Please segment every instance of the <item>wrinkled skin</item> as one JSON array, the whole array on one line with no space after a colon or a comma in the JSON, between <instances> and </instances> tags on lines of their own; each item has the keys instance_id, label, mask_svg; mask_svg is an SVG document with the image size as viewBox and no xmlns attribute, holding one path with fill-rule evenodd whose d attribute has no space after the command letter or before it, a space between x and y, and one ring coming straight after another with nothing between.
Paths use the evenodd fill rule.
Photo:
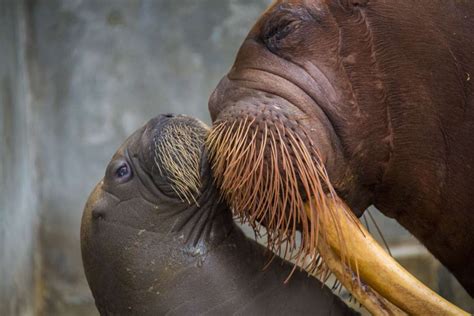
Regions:
<instances>
[{"instance_id":1,"label":"wrinkled skin","mask_svg":"<svg viewBox=\"0 0 474 316\"><path fill-rule=\"evenodd\" d=\"M436 0L411 1L351 0L277 1L261 16L241 46L231 71L222 79L210 99L209 108L213 122L231 121L241 117L255 118L256 122L279 122L299 133L318 149L336 191L358 216L372 203L386 215L395 219L421 241L457 278L470 294L474 295L474 186L474 1Z\"/></svg>"},{"instance_id":2,"label":"wrinkled skin","mask_svg":"<svg viewBox=\"0 0 474 316\"><path fill-rule=\"evenodd\" d=\"M173 126L185 134L190 132L181 128L185 125L200 133L192 139L203 149L204 135L208 130L198 121L189 117L165 115L153 119L131 136L118 150L109 164L104 177L93 191L85 207L81 229L81 242L83 261L87 279L101 315L195 315L199 314L220 315L236 314L247 315L292 315L307 314L330 315L350 315L355 313L328 289L315 279L300 271L295 272L287 285L283 283L293 269L293 265L276 257L266 270L262 269L271 257L265 248L246 237L234 223L230 209L222 202L210 176L210 171L206 157L200 158L206 151L178 151L178 139L168 138L166 144L162 142L166 130ZM161 154L156 147L161 143L168 147L175 163L181 161L178 155L185 154L188 161L196 154L201 163L197 166L201 180L200 192L193 193L197 203L184 201L174 192L169 169L164 165L156 166ZM178 164L182 175L191 170Z\"/></svg>"}]
</instances>

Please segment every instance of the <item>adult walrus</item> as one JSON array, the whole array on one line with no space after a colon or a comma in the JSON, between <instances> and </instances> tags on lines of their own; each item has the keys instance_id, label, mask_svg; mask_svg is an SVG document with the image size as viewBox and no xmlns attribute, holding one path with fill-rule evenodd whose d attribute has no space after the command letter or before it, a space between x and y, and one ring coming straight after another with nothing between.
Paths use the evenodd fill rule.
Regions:
<instances>
[{"instance_id":1,"label":"adult walrus","mask_svg":"<svg viewBox=\"0 0 474 316\"><path fill-rule=\"evenodd\" d=\"M104 177L95 188L86 204L81 227L81 243L84 267L89 284L101 315L202 315L294 315L307 314L330 315L350 315L355 313L317 280L300 271L295 271L289 283L283 284L294 268L291 264L277 257L267 268L263 269L270 258L264 247L247 238L234 223L231 212L216 190L203 146L208 128L197 120L183 116L163 115L153 119L127 139L112 158Z\"/></svg>"},{"instance_id":2,"label":"adult walrus","mask_svg":"<svg viewBox=\"0 0 474 316\"><path fill-rule=\"evenodd\" d=\"M290 0L276 2L262 15L241 46L232 69L221 81L210 98L209 107L214 126L208 142L215 176L223 193L236 212L253 223L262 221L269 229L276 248L282 239L293 239L296 230L302 230L304 254L314 254L318 238L323 238L333 229L323 229L325 224L341 232L341 208L333 207L330 201L340 199L338 205L346 204L358 217L372 204L388 216L394 218L412 233L451 271L470 294L474 295L474 32L474 0L427 0L405 1L357 0ZM383 264L374 269L360 262L361 277L380 292L385 290L378 285L403 284L402 280L381 283L375 272L383 268ZM409 312L419 312L425 305L419 301L428 295L389 298ZM367 249L361 259L379 260ZM340 249L344 259L356 249ZM397 295L401 292L393 287L383 295ZM323 218L331 218L328 225Z\"/></svg>"}]
</instances>

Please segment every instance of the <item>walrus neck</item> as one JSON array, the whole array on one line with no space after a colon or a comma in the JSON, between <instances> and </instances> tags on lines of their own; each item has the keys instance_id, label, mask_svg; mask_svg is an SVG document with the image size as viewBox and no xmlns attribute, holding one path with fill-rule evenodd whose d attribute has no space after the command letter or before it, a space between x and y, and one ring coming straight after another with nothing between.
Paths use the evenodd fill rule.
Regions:
<instances>
[{"instance_id":1,"label":"walrus neck","mask_svg":"<svg viewBox=\"0 0 474 316\"><path fill-rule=\"evenodd\" d=\"M180 214L180 218L174 227L174 231L178 231L183 234L186 243L193 252L198 251L202 254L209 252L220 244L229 234L233 227L233 222L232 213L227 204L223 200L214 184L213 180L208 176L208 168L203 171L206 175L204 179L199 198L194 205L190 207Z\"/></svg>"},{"instance_id":2,"label":"walrus neck","mask_svg":"<svg viewBox=\"0 0 474 316\"><path fill-rule=\"evenodd\" d=\"M198 206L196 207L196 211L186 226L190 228L187 232L189 245L204 247L209 251L218 245L227 237L233 226L232 214L230 210L224 202L221 202L218 195L214 189L210 189L209 191L203 192L201 198L198 202Z\"/></svg>"}]
</instances>

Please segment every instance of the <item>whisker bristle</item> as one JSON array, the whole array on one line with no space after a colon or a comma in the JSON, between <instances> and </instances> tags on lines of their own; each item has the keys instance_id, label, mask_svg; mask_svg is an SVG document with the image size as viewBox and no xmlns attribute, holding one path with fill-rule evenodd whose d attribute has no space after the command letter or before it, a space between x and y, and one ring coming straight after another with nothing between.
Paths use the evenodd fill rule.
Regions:
<instances>
[{"instance_id":1,"label":"whisker bristle","mask_svg":"<svg viewBox=\"0 0 474 316\"><path fill-rule=\"evenodd\" d=\"M317 244L325 239L321 225L328 220L334 224L341 248L341 260L350 268L351 263L345 254L348 250L345 246L344 237L337 219L339 215L331 205L337 196L330 182L329 177L319 154L303 130L288 128L281 122L277 121L270 125L266 123L257 124L255 119L243 118L238 120L217 122L210 133L206 143L210 156L215 182L238 219L247 223L255 230L261 225L266 226L267 248L287 258L289 253L292 260L302 267L305 261L305 269L311 273L316 274L324 281L331 273L318 253ZM296 235L299 230L302 242L297 243ZM309 206L309 213L306 212L306 202Z\"/></svg>"}]
</instances>

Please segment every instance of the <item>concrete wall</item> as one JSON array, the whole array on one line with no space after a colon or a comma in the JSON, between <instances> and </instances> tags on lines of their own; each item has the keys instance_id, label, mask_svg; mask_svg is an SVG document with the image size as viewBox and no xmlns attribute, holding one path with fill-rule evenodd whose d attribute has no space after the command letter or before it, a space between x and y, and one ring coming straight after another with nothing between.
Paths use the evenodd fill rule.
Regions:
<instances>
[{"instance_id":1,"label":"concrete wall","mask_svg":"<svg viewBox=\"0 0 474 316\"><path fill-rule=\"evenodd\" d=\"M34 313L37 271L39 256L37 239L38 235L38 228L39 210L37 201L36 178L37 171L34 164L35 150L35 129L31 124L31 97L27 72L25 49L27 43L22 3L0 1L0 136L0 295L0 315L26 315Z\"/></svg>"},{"instance_id":2,"label":"concrete wall","mask_svg":"<svg viewBox=\"0 0 474 316\"><path fill-rule=\"evenodd\" d=\"M207 100L210 92L230 66L240 43L257 17L271 1L266 0L79 0L1 0L0 7L0 227L0 315L88 315L96 313L83 273L79 247L79 227L83 204L95 183L102 177L105 166L119 144L133 131L154 115L164 112L186 113L208 121ZM389 220L378 218L389 241L402 255L413 242L406 232ZM419 269L425 257L416 247L413 270L422 270L434 287L438 288L438 265L433 270ZM459 293L451 289L447 296Z\"/></svg>"}]
</instances>

